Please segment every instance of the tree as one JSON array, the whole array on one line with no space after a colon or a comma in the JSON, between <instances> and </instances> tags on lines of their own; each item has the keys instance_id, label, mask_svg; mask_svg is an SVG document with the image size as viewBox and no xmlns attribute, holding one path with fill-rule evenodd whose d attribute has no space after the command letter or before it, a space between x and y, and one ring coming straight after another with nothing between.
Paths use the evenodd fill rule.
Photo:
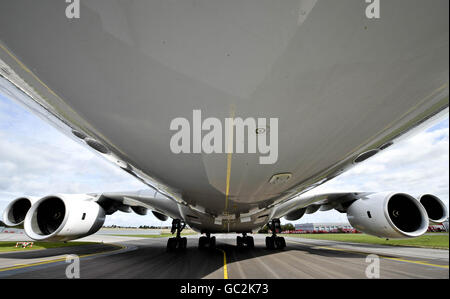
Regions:
<instances>
[{"instance_id":1,"label":"tree","mask_svg":"<svg viewBox=\"0 0 450 299\"><path fill-rule=\"evenodd\" d=\"M263 228L262 228L257 232L260 233L267 234L269 230L267 223Z\"/></svg>"},{"instance_id":2,"label":"tree","mask_svg":"<svg viewBox=\"0 0 450 299\"><path fill-rule=\"evenodd\" d=\"M284 231L291 231L295 230L295 228L293 224L289 223L286 224L281 226L283 232Z\"/></svg>"}]
</instances>

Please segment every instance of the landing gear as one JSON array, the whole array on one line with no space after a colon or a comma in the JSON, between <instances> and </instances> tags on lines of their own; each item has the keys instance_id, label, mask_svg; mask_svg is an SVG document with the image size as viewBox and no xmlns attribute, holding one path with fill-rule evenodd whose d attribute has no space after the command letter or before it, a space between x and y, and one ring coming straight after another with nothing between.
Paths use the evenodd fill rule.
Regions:
<instances>
[{"instance_id":1,"label":"landing gear","mask_svg":"<svg viewBox=\"0 0 450 299\"><path fill-rule=\"evenodd\" d=\"M215 248L216 244L216 238L217 237L213 236L211 238L210 233L206 233L206 236L201 236L199 239L199 243L198 248L201 249L208 247L211 248Z\"/></svg>"},{"instance_id":2,"label":"landing gear","mask_svg":"<svg viewBox=\"0 0 450 299\"><path fill-rule=\"evenodd\" d=\"M243 233L243 236L237 236L236 241L238 249L239 248L243 248L244 246L248 248L254 248L254 241L253 237L249 236L248 237L246 233Z\"/></svg>"},{"instance_id":3,"label":"landing gear","mask_svg":"<svg viewBox=\"0 0 450 299\"><path fill-rule=\"evenodd\" d=\"M286 247L286 245L284 237L270 236L271 237L266 237L266 248L269 249L282 249Z\"/></svg>"},{"instance_id":4,"label":"landing gear","mask_svg":"<svg viewBox=\"0 0 450 299\"><path fill-rule=\"evenodd\" d=\"M182 221L179 219L173 219L172 224L171 232L173 235L176 231L176 237L170 238L168 239L167 244L167 251L173 251L177 249L181 250L185 250L187 246L187 238L183 237L183 239L180 235L181 231L185 228L186 224Z\"/></svg>"},{"instance_id":5,"label":"landing gear","mask_svg":"<svg viewBox=\"0 0 450 299\"><path fill-rule=\"evenodd\" d=\"M268 237L267 236L265 241L266 245L266 249L282 249L286 247L286 243L284 237L280 237L276 236L276 234L281 232L281 227L280 220L278 219L272 219L268 224L269 229L272 231L272 236Z\"/></svg>"}]
</instances>

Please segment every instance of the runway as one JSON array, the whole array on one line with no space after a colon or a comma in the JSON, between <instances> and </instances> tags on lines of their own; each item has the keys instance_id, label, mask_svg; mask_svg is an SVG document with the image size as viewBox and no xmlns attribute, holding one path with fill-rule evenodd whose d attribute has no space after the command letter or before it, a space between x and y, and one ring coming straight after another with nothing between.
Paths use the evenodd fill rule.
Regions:
<instances>
[{"instance_id":1,"label":"runway","mask_svg":"<svg viewBox=\"0 0 450 299\"><path fill-rule=\"evenodd\" d=\"M345 279L354 278L367 278L366 269L373 260L366 261L368 254L377 254L379 258L379 278L385 279L406 278L449 278L449 257L448 250L441 250L405 247L393 247L296 238L286 238L287 246L283 251L266 250L263 235L255 235L255 249L237 249L235 245L235 235L217 235L217 248L202 250L197 249L198 236L188 236L188 249L184 252L166 253L167 238L150 238L121 241L111 245L100 244L23 252L7 253L0 253L0 278L65 278L67 264L65 260L65 254L75 254L80 256L80 278L160 278L195 279L199 278L214 279L273 279L286 278L290 279L337 278Z\"/></svg>"}]
</instances>

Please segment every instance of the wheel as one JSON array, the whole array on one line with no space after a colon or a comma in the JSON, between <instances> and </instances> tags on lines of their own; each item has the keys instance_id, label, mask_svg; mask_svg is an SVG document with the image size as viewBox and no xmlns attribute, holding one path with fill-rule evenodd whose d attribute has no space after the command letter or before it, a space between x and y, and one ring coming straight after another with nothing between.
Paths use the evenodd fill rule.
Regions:
<instances>
[{"instance_id":1,"label":"wheel","mask_svg":"<svg viewBox=\"0 0 450 299\"><path fill-rule=\"evenodd\" d=\"M282 249L286 247L286 245L284 237L276 237L275 242L276 248L278 249Z\"/></svg>"},{"instance_id":2,"label":"wheel","mask_svg":"<svg viewBox=\"0 0 450 299\"><path fill-rule=\"evenodd\" d=\"M178 241L178 248L182 250L185 250L187 247L187 238L185 237L181 238Z\"/></svg>"},{"instance_id":3,"label":"wheel","mask_svg":"<svg viewBox=\"0 0 450 299\"><path fill-rule=\"evenodd\" d=\"M177 242L176 238L169 238L167 242L167 251L171 251L175 250L177 246Z\"/></svg>"},{"instance_id":4,"label":"wheel","mask_svg":"<svg viewBox=\"0 0 450 299\"><path fill-rule=\"evenodd\" d=\"M266 237L266 248L269 249L275 249L275 241L273 237Z\"/></svg>"},{"instance_id":5,"label":"wheel","mask_svg":"<svg viewBox=\"0 0 450 299\"><path fill-rule=\"evenodd\" d=\"M245 238L245 242L248 248L254 248L254 239L255 238L248 236Z\"/></svg>"},{"instance_id":6,"label":"wheel","mask_svg":"<svg viewBox=\"0 0 450 299\"><path fill-rule=\"evenodd\" d=\"M198 247L199 249L203 249L206 245L208 240L207 241L207 237L203 236L202 235L199 239L199 243Z\"/></svg>"},{"instance_id":7,"label":"wheel","mask_svg":"<svg viewBox=\"0 0 450 299\"><path fill-rule=\"evenodd\" d=\"M210 237L209 240L209 247L211 248L215 248L216 244L216 237L214 236L212 237Z\"/></svg>"},{"instance_id":8,"label":"wheel","mask_svg":"<svg viewBox=\"0 0 450 299\"><path fill-rule=\"evenodd\" d=\"M237 246L238 248L242 248L243 246L243 238L241 236L237 236Z\"/></svg>"}]
</instances>

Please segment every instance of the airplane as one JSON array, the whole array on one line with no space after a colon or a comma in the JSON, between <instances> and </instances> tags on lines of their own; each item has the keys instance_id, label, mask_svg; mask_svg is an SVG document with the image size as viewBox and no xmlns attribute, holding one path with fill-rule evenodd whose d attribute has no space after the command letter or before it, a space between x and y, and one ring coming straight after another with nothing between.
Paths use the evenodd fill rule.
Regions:
<instances>
[{"instance_id":1,"label":"airplane","mask_svg":"<svg viewBox=\"0 0 450 299\"><path fill-rule=\"evenodd\" d=\"M449 4L448 0L337 1L315 0L251 0L229 1L212 0L146 1L91 0L87 1L15 0L0 2L0 92L21 104L66 135L89 148L147 185L149 189L130 192L105 192L84 194L51 194L40 198L24 196L13 200L3 212L3 221L10 226L23 226L26 234L34 240L68 241L93 234L101 228L107 216L119 211L145 215L149 210L160 220L172 219L172 238L168 239L167 250L185 250L188 241L180 234L186 225L200 233L198 248L215 248L215 233L237 233L237 247L254 247L252 234L267 224L273 234L266 238L266 247L273 250L285 248L286 242L280 234L280 219L297 220L306 214L334 209L346 214L351 225L362 232L384 238L414 238L426 233L429 223L442 223L448 216L448 209L434 194L410 195L407 190L388 192L351 191L309 195L310 191L381 152L420 129L448 115L449 97ZM367 14L372 11L379 9L379 15Z\"/></svg>"}]
</instances>

